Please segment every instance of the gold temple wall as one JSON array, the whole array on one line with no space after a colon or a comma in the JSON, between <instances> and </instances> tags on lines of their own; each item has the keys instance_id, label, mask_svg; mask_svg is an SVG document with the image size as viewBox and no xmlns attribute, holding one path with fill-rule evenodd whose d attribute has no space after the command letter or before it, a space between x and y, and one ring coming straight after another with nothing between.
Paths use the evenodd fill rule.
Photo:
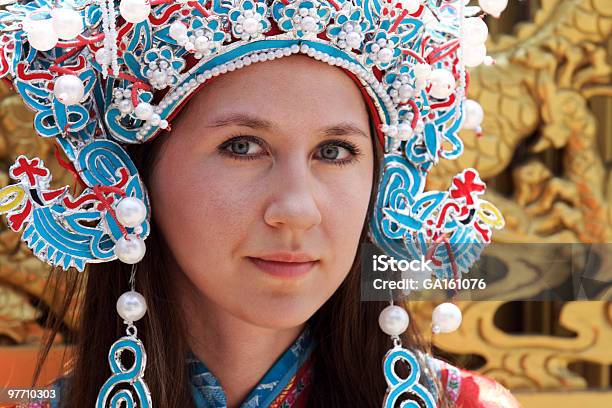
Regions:
<instances>
[{"instance_id":1,"label":"gold temple wall","mask_svg":"<svg viewBox=\"0 0 612 408\"><path fill-rule=\"evenodd\" d=\"M612 242L612 81L612 0L510 0L509 8L499 21L489 21L493 35L487 47L497 62L494 66L477 68L472 74L469 96L480 101L485 110L484 135L479 138L472 132L463 132L466 153L457 161L441 163L431 174L429 186L445 190L452 176L465 167L475 167L489 185L488 199L502 209L508 226L494 235L496 242ZM432 342L443 354L496 379L513 391L526 408L612 407L612 289L609 285L600 296L608 301L590 302L463 302L464 322L459 332L436 336ZM0 371L0 384L11 378L14 385L27 386L30 370L42 332L40 317L54 308L51 300L44 298L43 288L48 268L31 256L17 236L0 223L0 367L22 367L17 371ZM53 157L53 146L32 134L32 115L3 83L0 87L0 186L8 183L6 170L18 154L40 155L56 174L62 174ZM410 304L417 321L429 322L432 305L428 303ZM497 254L510 268L519 269L523 254ZM59 343L50 365L57 364L63 347ZM612 260L604 259L603 268L612 269ZM544 265L535 265L536 273L546 273ZM530 286L529 290L536 292L541 288Z\"/></svg>"}]
</instances>

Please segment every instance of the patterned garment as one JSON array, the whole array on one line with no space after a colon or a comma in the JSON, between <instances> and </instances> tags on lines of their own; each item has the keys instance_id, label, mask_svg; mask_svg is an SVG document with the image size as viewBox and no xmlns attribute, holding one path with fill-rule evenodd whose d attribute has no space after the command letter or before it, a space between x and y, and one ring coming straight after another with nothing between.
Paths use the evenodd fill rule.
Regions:
<instances>
[{"instance_id":1,"label":"patterned garment","mask_svg":"<svg viewBox=\"0 0 612 408\"><path fill-rule=\"evenodd\" d=\"M304 407L308 396L307 393L312 375L312 366L310 358L315 342L307 327L294 342L279 358L264 376L260 382L249 394L239 408L247 408L267 407L276 408L297 408ZM191 375L193 395L197 408L227 408L227 403L225 394L217 378L208 370L206 366L191 353L187 361Z\"/></svg>"},{"instance_id":2,"label":"patterned garment","mask_svg":"<svg viewBox=\"0 0 612 408\"><path fill-rule=\"evenodd\" d=\"M444 396L446 400L452 402L453 408L521 408L520 404L508 390L495 381L484 376L460 369L448 363L428 355L423 355L424 358L431 371L435 373L444 389ZM425 378L426 384L430 390L435 389L430 378ZM434 394L438 400L437 393Z\"/></svg>"}]
</instances>

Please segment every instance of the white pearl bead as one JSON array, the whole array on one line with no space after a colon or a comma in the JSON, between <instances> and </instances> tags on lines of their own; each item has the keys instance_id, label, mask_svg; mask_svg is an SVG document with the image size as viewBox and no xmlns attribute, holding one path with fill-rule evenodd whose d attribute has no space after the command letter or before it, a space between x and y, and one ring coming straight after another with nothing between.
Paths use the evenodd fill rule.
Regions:
<instances>
[{"instance_id":1,"label":"white pearl bead","mask_svg":"<svg viewBox=\"0 0 612 408\"><path fill-rule=\"evenodd\" d=\"M464 48L463 53L463 63L468 67L475 67L483 63L487 55L486 47L483 43L478 45L471 45Z\"/></svg>"},{"instance_id":2,"label":"white pearl bead","mask_svg":"<svg viewBox=\"0 0 612 408\"><path fill-rule=\"evenodd\" d=\"M401 123L398 127L398 139L402 141L406 141L410 139L411 138L413 134L413 130L409 123Z\"/></svg>"},{"instance_id":3,"label":"white pearl bead","mask_svg":"<svg viewBox=\"0 0 612 408\"><path fill-rule=\"evenodd\" d=\"M140 102L136 107L134 111L135 116L139 119L143 120L147 120L150 119L153 113L153 108L151 104L144 102Z\"/></svg>"},{"instance_id":4,"label":"white pearl bead","mask_svg":"<svg viewBox=\"0 0 612 408\"><path fill-rule=\"evenodd\" d=\"M307 16L302 19L301 26L302 29L307 32L312 32L316 30L317 28L317 24L316 20L312 17L311 16Z\"/></svg>"},{"instance_id":5,"label":"white pearl bead","mask_svg":"<svg viewBox=\"0 0 612 408\"><path fill-rule=\"evenodd\" d=\"M361 37L359 33L353 31L349 33L348 33L346 37L346 42L349 48L353 49L354 48L358 48L361 44Z\"/></svg>"},{"instance_id":6,"label":"white pearl bead","mask_svg":"<svg viewBox=\"0 0 612 408\"><path fill-rule=\"evenodd\" d=\"M121 0L120 7L120 13L123 18L127 21L133 23L139 23L147 19L151 11L151 7L149 3L145 0Z\"/></svg>"},{"instance_id":7,"label":"white pearl bead","mask_svg":"<svg viewBox=\"0 0 612 408\"><path fill-rule=\"evenodd\" d=\"M401 85L399 89L399 97L403 99L412 97L414 92L413 93L413 88L408 85Z\"/></svg>"},{"instance_id":8,"label":"white pearl bead","mask_svg":"<svg viewBox=\"0 0 612 408\"><path fill-rule=\"evenodd\" d=\"M129 322L134 322L139 320L146 314L147 306L145 298L139 293L135 291L129 291L122 294L117 301L116 305L116 309L120 317Z\"/></svg>"},{"instance_id":9,"label":"white pearl bead","mask_svg":"<svg viewBox=\"0 0 612 408\"><path fill-rule=\"evenodd\" d=\"M379 318L379 325L382 331L391 336L398 336L404 332L405 332L409 324L409 316L405 309L399 306L391 305L381 311Z\"/></svg>"},{"instance_id":10,"label":"white pearl bead","mask_svg":"<svg viewBox=\"0 0 612 408\"><path fill-rule=\"evenodd\" d=\"M147 214L147 210L143 201L135 197L126 197L119 201L116 207L116 216L120 223L127 227L135 227L141 224L145 221ZM153 115L151 107L151 117ZM142 103L137 106L140 106L144 103Z\"/></svg>"},{"instance_id":11,"label":"white pearl bead","mask_svg":"<svg viewBox=\"0 0 612 408\"><path fill-rule=\"evenodd\" d=\"M164 85L167 79L167 75L165 71L157 70L153 72L153 74L152 79L157 82Z\"/></svg>"},{"instance_id":12,"label":"white pearl bead","mask_svg":"<svg viewBox=\"0 0 612 408\"><path fill-rule=\"evenodd\" d=\"M208 38L204 36L200 36L195 39L194 43L195 49L196 49L201 52L202 52L209 48L209 40Z\"/></svg>"},{"instance_id":13,"label":"white pearl bead","mask_svg":"<svg viewBox=\"0 0 612 408\"><path fill-rule=\"evenodd\" d=\"M125 237L121 237L116 243L115 248L115 253L118 259L127 264L134 264L139 262L144 256L146 251L146 247L143 239L136 236L130 236L128 241Z\"/></svg>"},{"instance_id":14,"label":"white pearl bead","mask_svg":"<svg viewBox=\"0 0 612 408\"><path fill-rule=\"evenodd\" d=\"M153 114L149 122L153 126L158 126L161 120L161 118L159 114Z\"/></svg>"},{"instance_id":15,"label":"white pearl bead","mask_svg":"<svg viewBox=\"0 0 612 408\"><path fill-rule=\"evenodd\" d=\"M389 137L394 138L398 133L398 129L397 125L390 125L388 128L387 132L386 132Z\"/></svg>"},{"instance_id":16,"label":"white pearl bead","mask_svg":"<svg viewBox=\"0 0 612 408\"><path fill-rule=\"evenodd\" d=\"M121 100L118 104L118 108L120 112L124 114L128 114L131 113L132 109L132 105L130 100L124 99L125 100Z\"/></svg>"},{"instance_id":17,"label":"white pearl bead","mask_svg":"<svg viewBox=\"0 0 612 408\"><path fill-rule=\"evenodd\" d=\"M460 309L453 303L442 303L433 310L432 317L432 330L436 333L449 333L455 331L460 327L462 319L462 314Z\"/></svg>"},{"instance_id":18,"label":"white pearl bead","mask_svg":"<svg viewBox=\"0 0 612 408\"><path fill-rule=\"evenodd\" d=\"M426 80L418 79L418 77L415 81L415 89L418 93L419 92L425 88L427 84L427 82Z\"/></svg>"},{"instance_id":19,"label":"white pearl bead","mask_svg":"<svg viewBox=\"0 0 612 408\"><path fill-rule=\"evenodd\" d=\"M175 21L170 25L169 32L169 36L173 39L177 41L179 41L179 39L185 39L186 36L188 31L186 26L182 23L179 21Z\"/></svg>"},{"instance_id":20,"label":"white pearl bead","mask_svg":"<svg viewBox=\"0 0 612 408\"><path fill-rule=\"evenodd\" d=\"M393 52L394 51L389 48L385 47L378 51L377 56L378 60L383 63L388 63L392 60L393 56Z\"/></svg>"},{"instance_id":21,"label":"white pearl bead","mask_svg":"<svg viewBox=\"0 0 612 408\"><path fill-rule=\"evenodd\" d=\"M55 97L64 105L71 105L78 104L83 97L85 88L83 83L80 78L75 75L69 74L61 76L55 80L53 89Z\"/></svg>"},{"instance_id":22,"label":"white pearl bead","mask_svg":"<svg viewBox=\"0 0 612 408\"><path fill-rule=\"evenodd\" d=\"M473 100L469 99L464 102L463 109L463 119L462 128L471 130L475 130L481 126L484 115L483 109L481 105L477 102Z\"/></svg>"},{"instance_id":23,"label":"white pearl bead","mask_svg":"<svg viewBox=\"0 0 612 408\"><path fill-rule=\"evenodd\" d=\"M409 15L415 13L419 9L421 2L421 0L400 0L399 2L404 10L408 11Z\"/></svg>"},{"instance_id":24,"label":"white pearl bead","mask_svg":"<svg viewBox=\"0 0 612 408\"><path fill-rule=\"evenodd\" d=\"M509 0L479 0L479 4L483 11L487 13L492 15L497 18L499 17L502 11L504 11L507 6Z\"/></svg>"},{"instance_id":25,"label":"white pearl bead","mask_svg":"<svg viewBox=\"0 0 612 408\"><path fill-rule=\"evenodd\" d=\"M247 17L242 23L245 32L249 34L253 34L257 32L259 24L259 21L253 17Z\"/></svg>"},{"instance_id":26,"label":"white pearl bead","mask_svg":"<svg viewBox=\"0 0 612 408\"><path fill-rule=\"evenodd\" d=\"M53 27L53 23L51 19L47 19L43 20L29 20L28 22L24 22L24 31L26 29L28 41L33 48L40 51L46 51L51 49L56 46L59 38Z\"/></svg>"},{"instance_id":27,"label":"white pearl bead","mask_svg":"<svg viewBox=\"0 0 612 408\"><path fill-rule=\"evenodd\" d=\"M109 52L109 51L104 48L101 48L96 51L95 55L95 59L97 63L101 65L108 64L111 62L111 56Z\"/></svg>"},{"instance_id":28,"label":"white pearl bead","mask_svg":"<svg viewBox=\"0 0 612 408\"><path fill-rule=\"evenodd\" d=\"M434 98L441 99L445 99L449 97L455 89L456 83L455 79L453 75L450 71L443 69L437 69L431 72L430 78L431 88L430 93Z\"/></svg>"},{"instance_id":29,"label":"white pearl bead","mask_svg":"<svg viewBox=\"0 0 612 408\"><path fill-rule=\"evenodd\" d=\"M75 38L80 34L81 34L84 28L82 18L79 12L69 8L56 8L51 10L53 25L54 29L58 35L59 38L65 40L71 40Z\"/></svg>"},{"instance_id":30,"label":"white pearl bead","mask_svg":"<svg viewBox=\"0 0 612 408\"><path fill-rule=\"evenodd\" d=\"M485 43L487 39L488 35L488 28L486 24L482 18L476 17L471 17L464 20L462 29L463 43L470 45L476 45Z\"/></svg>"},{"instance_id":31,"label":"white pearl bead","mask_svg":"<svg viewBox=\"0 0 612 408\"><path fill-rule=\"evenodd\" d=\"M431 65L423 63L419 63L414 67L414 71L415 77L418 80L424 81L428 80L432 72L432 69Z\"/></svg>"}]
</instances>

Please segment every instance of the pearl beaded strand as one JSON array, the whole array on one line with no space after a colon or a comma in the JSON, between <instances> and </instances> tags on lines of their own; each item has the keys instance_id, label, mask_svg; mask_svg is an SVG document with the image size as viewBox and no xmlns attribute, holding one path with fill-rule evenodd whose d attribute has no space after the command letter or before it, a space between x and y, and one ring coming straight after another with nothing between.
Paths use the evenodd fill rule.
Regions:
<instances>
[{"instance_id":1,"label":"pearl beaded strand","mask_svg":"<svg viewBox=\"0 0 612 408\"><path fill-rule=\"evenodd\" d=\"M113 74L116 78L119 74L119 69L117 51L117 41L116 20L117 16L113 0L97 0L102 14L102 29L104 34L103 47L96 54L96 60L101 65L103 78L106 78L108 74L108 69L111 65Z\"/></svg>"},{"instance_id":2,"label":"pearl beaded strand","mask_svg":"<svg viewBox=\"0 0 612 408\"><path fill-rule=\"evenodd\" d=\"M110 54L110 39L109 16L108 5L107 0L97 0L100 7L102 22L102 28L104 36L103 41L103 46L102 51L98 51L96 54L97 60L100 64L102 68L102 77L105 78L107 77L109 64Z\"/></svg>"},{"instance_id":3,"label":"pearl beaded strand","mask_svg":"<svg viewBox=\"0 0 612 408\"><path fill-rule=\"evenodd\" d=\"M469 19L464 19L464 4L461 0L459 9L460 33L460 46L458 50L459 82L460 89L458 93L456 115L457 120L462 113L462 128L476 131L476 135L482 135L482 130L481 125L484 113L481 105L477 102L467 98L466 90L467 84L467 77L464 56L464 48L468 42L468 38L465 38L468 33L482 42L486 41L487 33L486 24L478 17L473 17ZM471 28L466 31L466 26L469 22ZM477 29L479 25L484 25L484 28Z\"/></svg>"},{"instance_id":4,"label":"pearl beaded strand","mask_svg":"<svg viewBox=\"0 0 612 408\"><path fill-rule=\"evenodd\" d=\"M114 4L114 0L108 0L108 15L110 38L109 43L110 47L111 65L113 73L113 76L118 77L119 75L118 55L117 48L117 41L116 20L117 16Z\"/></svg>"},{"instance_id":5,"label":"pearl beaded strand","mask_svg":"<svg viewBox=\"0 0 612 408\"><path fill-rule=\"evenodd\" d=\"M466 95L466 75L464 61L463 62L464 54L464 38L465 34L464 27L465 22L464 11L464 0L459 0L459 41L458 56L459 82L459 88L457 91L457 95L455 115L455 119L458 120L461 114L461 108L464 102Z\"/></svg>"}]
</instances>

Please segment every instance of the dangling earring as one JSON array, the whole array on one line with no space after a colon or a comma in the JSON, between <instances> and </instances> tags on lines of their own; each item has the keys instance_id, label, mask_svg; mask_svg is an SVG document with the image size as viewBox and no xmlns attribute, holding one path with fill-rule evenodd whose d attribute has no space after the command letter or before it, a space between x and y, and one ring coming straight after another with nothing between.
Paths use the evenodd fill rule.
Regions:
<instances>
[{"instance_id":1,"label":"dangling earring","mask_svg":"<svg viewBox=\"0 0 612 408\"><path fill-rule=\"evenodd\" d=\"M120 384L129 385L131 389L122 388L116 391L110 400L110 408L117 408L123 407L130 408L137 406L133 392L135 392L141 408L152 408L152 403L150 393L144 378L144 373L146 365L146 354L143 344L137 337L137 330L134 322L138 321L145 315L147 308L146 302L143 296L134 290L136 266L134 263L131 270L130 283L131 290L122 294L117 301L117 312L123 318L126 325L126 335L117 340L110 348L108 356L109 365L113 374L109 377L100 390L97 399L96 408L105 408L114 388ZM124 367L121 362L121 354L126 350L131 352L134 357L133 365L128 368Z\"/></svg>"},{"instance_id":2,"label":"dangling earring","mask_svg":"<svg viewBox=\"0 0 612 408\"><path fill-rule=\"evenodd\" d=\"M462 313L458 306L451 302L446 302L435 307L432 313L432 331L434 334L445 333L450 333L457 330L460 326L462 321ZM451 244L445 234L442 234L435 242L433 246L428 251L426 259L431 259L436 250L439 245L444 244L450 263L453 275L453 279L455 282L455 286L453 298L457 296L458 290L461 280L461 276L453 253Z\"/></svg>"},{"instance_id":3,"label":"dangling earring","mask_svg":"<svg viewBox=\"0 0 612 408\"><path fill-rule=\"evenodd\" d=\"M420 373L420 367L414 354L410 351L402 347L400 335L405 332L409 324L409 316L406 310L402 307L394 305L391 299L390 305L383 309L379 317L379 325L382 331L391 336L393 343L393 348L388 351L385 356L383 362L383 371L388 386L383 404L383 408L394 408L399 398L406 395L410 396L410 400L402 403L401 407L408 408L418 408L422 407L431 408L436 408L435 402L433 397L425 387L419 383ZM408 364L408 375L405 379L399 376L395 370L395 363L401 360Z\"/></svg>"},{"instance_id":4,"label":"dangling earring","mask_svg":"<svg viewBox=\"0 0 612 408\"><path fill-rule=\"evenodd\" d=\"M462 313L458 306L450 302L446 302L435 307L432 313L432 331L434 334L445 333L450 333L455 331L460 327L462 320Z\"/></svg>"}]
</instances>

